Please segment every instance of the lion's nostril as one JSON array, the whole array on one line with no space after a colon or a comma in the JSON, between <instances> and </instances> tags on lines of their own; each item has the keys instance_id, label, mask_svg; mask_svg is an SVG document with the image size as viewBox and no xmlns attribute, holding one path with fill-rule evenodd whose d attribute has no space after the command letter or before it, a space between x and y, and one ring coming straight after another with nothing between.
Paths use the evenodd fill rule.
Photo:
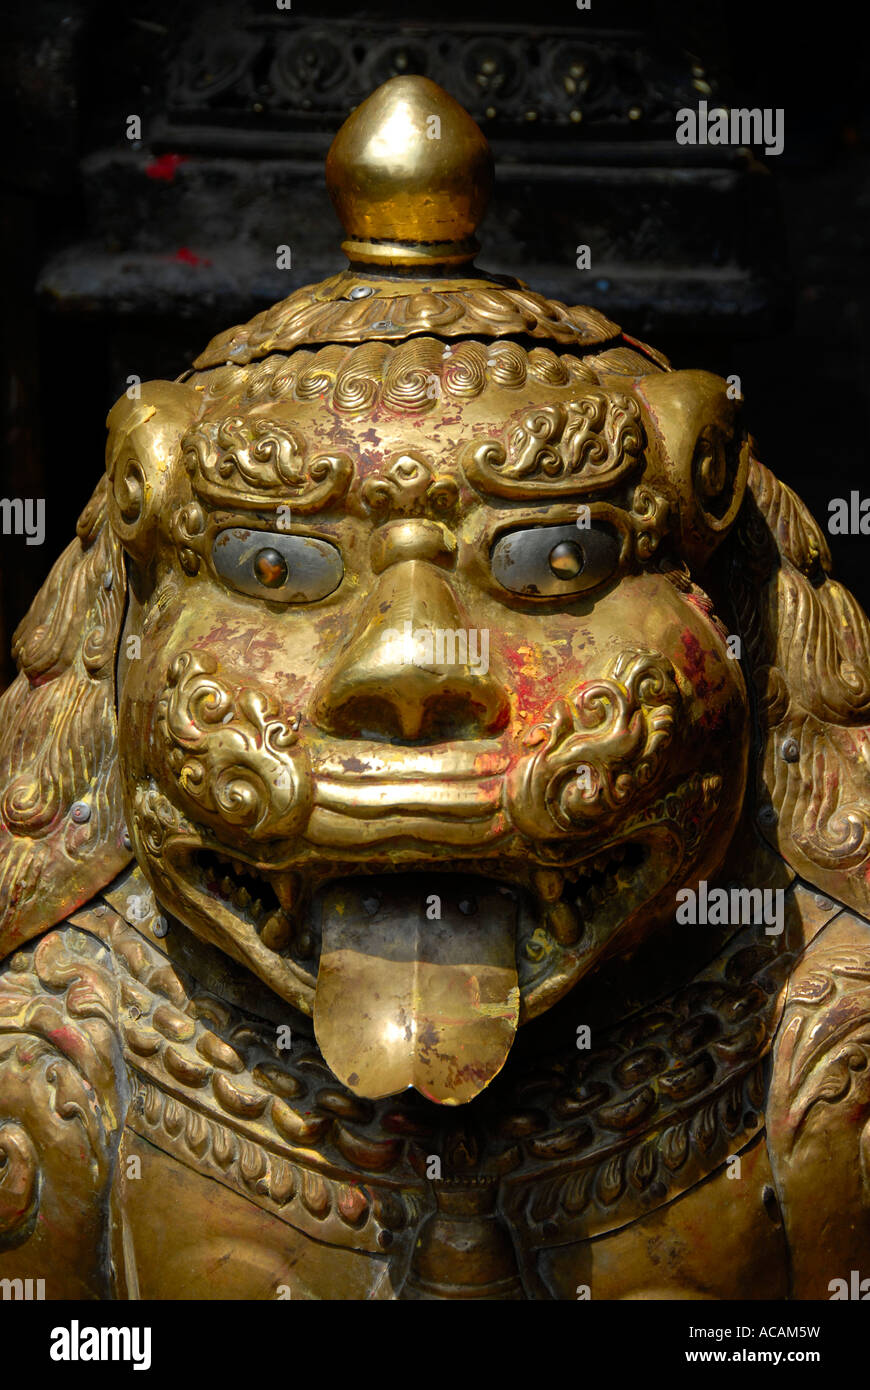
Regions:
<instances>
[{"instance_id":1,"label":"lion's nostril","mask_svg":"<svg viewBox=\"0 0 870 1390\"><path fill-rule=\"evenodd\" d=\"M490 660L490 629L473 627L453 588L434 564L417 559L404 559L384 571L356 630L317 691L313 704L313 721L324 731L346 737L367 737L408 744L479 738L502 729L509 718L509 698Z\"/></svg>"},{"instance_id":2,"label":"lion's nostril","mask_svg":"<svg viewBox=\"0 0 870 1390\"><path fill-rule=\"evenodd\" d=\"M473 739L496 732L504 726L508 712L506 703L488 698L486 690L478 700L472 687L463 690L458 683L455 689L437 689L429 695L418 691L410 698L398 688L391 693L354 695L333 705L323 702L318 711L318 723L340 737L361 738L406 745L423 745Z\"/></svg>"}]
</instances>

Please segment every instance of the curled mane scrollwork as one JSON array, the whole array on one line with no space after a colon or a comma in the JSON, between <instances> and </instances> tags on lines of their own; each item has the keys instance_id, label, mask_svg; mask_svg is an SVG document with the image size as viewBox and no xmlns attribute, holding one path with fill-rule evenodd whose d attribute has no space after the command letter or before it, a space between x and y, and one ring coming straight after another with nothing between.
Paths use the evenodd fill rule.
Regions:
<instances>
[{"instance_id":1,"label":"curled mane scrollwork","mask_svg":"<svg viewBox=\"0 0 870 1390\"><path fill-rule=\"evenodd\" d=\"M749 489L737 528L730 585L754 683L761 738L757 789L763 832L802 876L865 914L870 908L870 890L864 870L870 860L870 812L865 791L870 759L870 623L853 596L831 577L831 559L824 533L797 496L753 458L749 474Z\"/></svg>"},{"instance_id":2,"label":"curled mane scrollwork","mask_svg":"<svg viewBox=\"0 0 870 1390\"><path fill-rule=\"evenodd\" d=\"M12 641L19 674L0 699L0 956L83 903L130 859L123 841L124 825L119 782L116 775L117 737L114 698L114 658L124 610L126 578L122 551L106 520L107 479L102 479L78 523L77 537L58 559Z\"/></svg>"}]
</instances>

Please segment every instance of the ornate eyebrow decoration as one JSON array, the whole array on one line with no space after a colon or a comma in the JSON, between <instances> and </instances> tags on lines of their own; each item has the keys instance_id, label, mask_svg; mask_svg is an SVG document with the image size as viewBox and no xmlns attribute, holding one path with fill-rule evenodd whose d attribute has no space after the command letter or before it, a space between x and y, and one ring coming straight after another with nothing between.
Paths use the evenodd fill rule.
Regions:
<instances>
[{"instance_id":1,"label":"ornate eyebrow decoration","mask_svg":"<svg viewBox=\"0 0 870 1390\"><path fill-rule=\"evenodd\" d=\"M243 508L261 508L266 504L288 503L296 513L311 513L344 496L354 473L350 456L344 453L320 453L306 461L306 446L299 432L272 419L231 416L203 425L188 433L182 441L182 458L196 493L207 502Z\"/></svg>"},{"instance_id":2,"label":"ornate eyebrow decoration","mask_svg":"<svg viewBox=\"0 0 870 1390\"><path fill-rule=\"evenodd\" d=\"M533 499L585 494L609 488L633 471L642 456L645 440L638 403L626 394L593 389L564 403L532 408L500 438L468 445L461 459L466 478L478 492L508 498Z\"/></svg>"}]
</instances>

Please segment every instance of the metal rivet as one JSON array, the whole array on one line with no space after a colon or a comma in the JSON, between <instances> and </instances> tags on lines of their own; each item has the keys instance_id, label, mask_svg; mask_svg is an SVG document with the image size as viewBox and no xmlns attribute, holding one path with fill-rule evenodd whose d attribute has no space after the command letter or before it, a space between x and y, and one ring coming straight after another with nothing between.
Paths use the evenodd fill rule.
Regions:
<instances>
[{"instance_id":1,"label":"metal rivet","mask_svg":"<svg viewBox=\"0 0 870 1390\"><path fill-rule=\"evenodd\" d=\"M154 935L159 938L163 938L168 934L169 926L166 917L161 914L155 920L152 926L152 930Z\"/></svg>"},{"instance_id":2,"label":"metal rivet","mask_svg":"<svg viewBox=\"0 0 870 1390\"><path fill-rule=\"evenodd\" d=\"M771 1185L767 1184L763 1186L761 1197L763 1206L767 1214L775 1224L780 1224L781 1218L779 1206L774 1188Z\"/></svg>"},{"instance_id":3,"label":"metal rivet","mask_svg":"<svg viewBox=\"0 0 870 1390\"><path fill-rule=\"evenodd\" d=\"M361 902L365 911L370 917L378 911L380 904L380 900L376 897L368 897Z\"/></svg>"},{"instance_id":4,"label":"metal rivet","mask_svg":"<svg viewBox=\"0 0 870 1390\"><path fill-rule=\"evenodd\" d=\"M765 806L759 811L758 818L759 822L765 825L774 825L777 821L777 814L775 810L772 806Z\"/></svg>"},{"instance_id":5,"label":"metal rivet","mask_svg":"<svg viewBox=\"0 0 870 1390\"><path fill-rule=\"evenodd\" d=\"M373 326L373 330L381 330L388 331L393 329L395 324L390 320L378 321Z\"/></svg>"},{"instance_id":6,"label":"metal rivet","mask_svg":"<svg viewBox=\"0 0 870 1390\"><path fill-rule=\"evenodd\" d=\"M85 801L77 801L71 806L70 813L71 819L77 824L82 824L88 822L91 817L91 808Z\"/></svg>"},{"instance_id":7,"label":"metal rivet","mask_svg":"<svg viewBox=\"0 0 870 1390\"><path fill-rule=\"evenodd\" d=\"M108 571L103 574L102 581L103 588L107 591L111 591L113 584L113 577L112 572Z\"/></svg>"},{"instance_id":8,"label":"metal rivet","mask_svg":"<svg viewBox=\"0 0 870 1390\"><path fill-rule=\"evenodd\" d=\"M459 910L465 915L474 915L477 911L477 904L474 898L467 898L469 899L464 899L459 902Z\"/></svg>"},{"instance_id":9,"label":"metal rivet","mask_svg":"<svg viewBox=\"0 0 870 1390\"><path fill-rule=\"evenodd\" d=\"M355 300L371 296L374 292L372 287L368 286L355 286L349 293L349 298Z\"/></svg>"},{"instance_id":10,"label":"metal rivet","mask_svg":"<svg viewBox=\"0 0 870 1390\"><path fill-rule=\"evenodd\" d=\"M784 760L790 763L798 762L800 751L798 742L794 737L789 737L784 740L781 746L781 754Z\"/></svg>"},{"instance_id":11,"label":"metal rivet","mask_svg":"<svg viewBox=\"0 0 870 1390\"><path fill-rule=\"evenodd\" d=\"M122 838L123 847L128 850L132 850L132 842L128 832L125 831Z\"/></svg>"}]
</instances>

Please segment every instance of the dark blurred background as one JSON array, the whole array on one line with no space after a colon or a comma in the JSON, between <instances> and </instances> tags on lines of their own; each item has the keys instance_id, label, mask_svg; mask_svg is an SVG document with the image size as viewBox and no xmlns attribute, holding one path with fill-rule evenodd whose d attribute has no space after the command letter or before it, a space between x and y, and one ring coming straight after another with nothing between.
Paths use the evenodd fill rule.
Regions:
<instances>
[{"instance_id":1,"label":"dark blurred background","mask_svg":"<svg viewBox=\"0 0 870 1390\"><path fill-rule=\"evenodd\" d=\"M0 689L12 675L8 654L10 634L63 546L103 467L105 414L130 377L174 377L218 331L344 265L322 173L328 143L350 109L394 72L424 72L443 85L474 114L489 138L497 160L497 191L482 231L482 266L519 276L559 300L592 303L683 365L739 375L762 459L802 494L824 524L831 497L866 491L868 245L868 64L860 10L652 0L642 4L597 0L585 12L566 0L544 6L420 0L358 8L296 0L284 11L272 0L220 3L19 0L0 6L4 155L2 177L3 448L0 497L46 498L46 542L29 547L23 536L0 536ZM785 152L679 147L674 140L676 110L699 102L785 109ZM837 574L870 606L869 536L832 538ZM592 271L576 270L575 246L591 245ZM275 268L277 244L292 247L292 270ZM129 116L141 119L141 139L127 139Z\"/></svg>"}]
</instances>

